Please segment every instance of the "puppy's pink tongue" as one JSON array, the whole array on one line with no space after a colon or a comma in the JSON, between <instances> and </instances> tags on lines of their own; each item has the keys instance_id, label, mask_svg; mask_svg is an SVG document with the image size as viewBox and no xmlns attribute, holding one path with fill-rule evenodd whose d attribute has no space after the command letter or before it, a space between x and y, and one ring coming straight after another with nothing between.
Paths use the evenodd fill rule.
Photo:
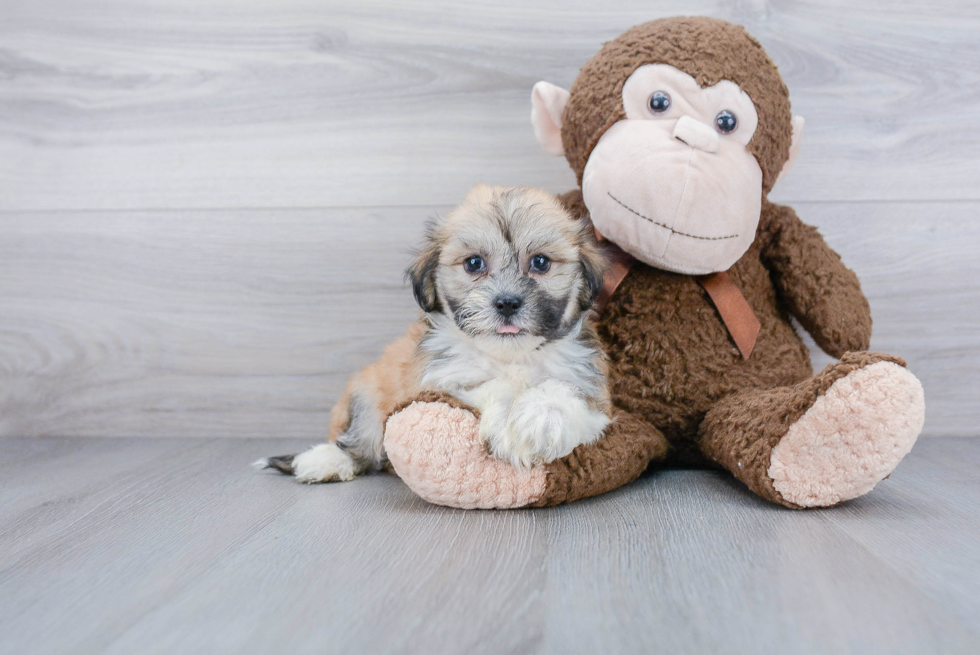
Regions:
<instances>
[{"instance_id":1,"label":"puppy's pink tongue","mask_svg":"<svg viewBox=\"0 0 980 655\"><path fill-rule=\"evenodd\" d=\"M503 334L517 334L520 332L520 328L516 326L512 325L505 325L498 327L498 333Z\"/></svg>"}]
</instances>

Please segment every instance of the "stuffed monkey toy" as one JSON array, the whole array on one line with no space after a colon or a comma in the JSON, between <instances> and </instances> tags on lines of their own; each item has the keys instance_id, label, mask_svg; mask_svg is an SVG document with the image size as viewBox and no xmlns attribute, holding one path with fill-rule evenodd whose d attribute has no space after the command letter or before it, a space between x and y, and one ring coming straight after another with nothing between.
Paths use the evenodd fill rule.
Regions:
<instances>
[{"instance_id":1,"label":"stuffed monkey toy","mask_svg":"<svg viewBox=\"0 0 980 655\"><path fill-rule=\"evenodd\" d=\"M393 413L386 425L385 446L394 469L414 491L431 502L458 507L511 507L555 505L603 493L634 480L651 465L723 467L758 495L790 508L828 507L865 494L890 473L912 447L924 424L923 388L898 357L867 351L872 330L869 306L857 279L814 228L803 223L791 208L771 203L766 196L797 154L803 121L791 115L787 88L763 48L739 26L711 18L668 18L636 26L607 44L581 70L570 92L541 81L532 92L532 120L538 140L549 152L566 157L580 185L560 198L574 215L591 219L614 261L606 277L597 329L609 356L614 420L600 440L549 464L519 470L489 457L479 440L474 411L447 397L425 396ZM814 376L807 349L790 322L794 316L823 350L840 360Z\"/></svg>"}]
</instances>

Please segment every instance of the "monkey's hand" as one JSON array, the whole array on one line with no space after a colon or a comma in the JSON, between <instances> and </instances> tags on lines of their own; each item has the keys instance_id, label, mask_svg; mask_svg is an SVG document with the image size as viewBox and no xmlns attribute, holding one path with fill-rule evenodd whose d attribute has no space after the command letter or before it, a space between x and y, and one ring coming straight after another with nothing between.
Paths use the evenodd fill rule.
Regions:
<instances>
[{"instance_id":1,"label":"monkey's hand","mask_svg":"<svg viewBox=\"0 0 980 655\"><path fill-rule=\"evenodd\" d=\"M827 245L817 229L802 222L791 208L766 202L763 208L764 242L762 254L781 299L823 350L832 356L841 357L845 352L867 350L870 342L872 324L869 304L861 289L857 276L843 264L839 255Z\"/></svg>"},{"instance_id":2,"label":"monkey's hand","mask_svg":"<svg viewBox=\"0 0 980 655\"><path fill-rule=\"evenodd\" d=\"M609 418L604 414L591 408L572 386L555 380L549 380L527 390L517 398L511 410L504 430L488 435L488 447L493 455L521 467L550 462L565 456L579 445L592 443L598 439L609 422Z\"/></svg>"}]
</instances>

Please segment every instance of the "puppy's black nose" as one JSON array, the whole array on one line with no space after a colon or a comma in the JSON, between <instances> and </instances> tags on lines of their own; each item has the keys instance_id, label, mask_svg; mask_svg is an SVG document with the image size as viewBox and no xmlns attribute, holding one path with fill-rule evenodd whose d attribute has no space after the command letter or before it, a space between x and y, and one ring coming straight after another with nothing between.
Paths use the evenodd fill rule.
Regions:
<instances>
[{"instance_id":1,"label":"puppy's black nose","mask_svg":"<svg viewBox=\"0 0 980 655\"><path fill-rule=\"evenodd\" d=\"M512 316L523 305L523 300L517 296L509 295L499 296L495 299L495 306L500 314L508 318Z\"/></svg>"}]
</instances>

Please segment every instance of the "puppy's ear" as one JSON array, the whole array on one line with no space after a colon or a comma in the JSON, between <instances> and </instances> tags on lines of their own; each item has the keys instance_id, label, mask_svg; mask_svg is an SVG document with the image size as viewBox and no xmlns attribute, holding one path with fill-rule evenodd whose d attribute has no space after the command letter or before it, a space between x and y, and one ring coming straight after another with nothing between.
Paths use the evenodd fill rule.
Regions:
<instances>
[{"instance_id":1,"label":"puppy's ear","mask_svg":"<svg viewBox=\"0 0 980 655\"><path fill-rule=\"evenodd\" d=\"M440 245L435 233L435 225L429 224L427 231L425 244L405 273L407 279L411 282L415 299L424 312L432 312L441 309L436 288L436 272L439 263Z\"/></svg>"},{"instance_id":2,"label":"puppy's ear","mask_svg":"<svg viewBox=\"0 0 980 655\"><path fill-rule=\"evenodd\" d=\"M584 283L579 298L580 307L583 312L589 309L600 293L603 286L605 271L608 263L601 251L595 237L591 223L580 247L580 263L582 270Z\"/></svg>"},{"instance_id":3,"label":"puppy's ear","mask_svg":"<svg viewBox=\"0 0 980 655\"><path fill-rule=\"evenodd\" d=\"M489 204L495 194L499 192L499 188L493 187L485 183L478 183L469 190L465 196L464 203L472 205L484 205Z\"/></svg>"}]
</instances>

